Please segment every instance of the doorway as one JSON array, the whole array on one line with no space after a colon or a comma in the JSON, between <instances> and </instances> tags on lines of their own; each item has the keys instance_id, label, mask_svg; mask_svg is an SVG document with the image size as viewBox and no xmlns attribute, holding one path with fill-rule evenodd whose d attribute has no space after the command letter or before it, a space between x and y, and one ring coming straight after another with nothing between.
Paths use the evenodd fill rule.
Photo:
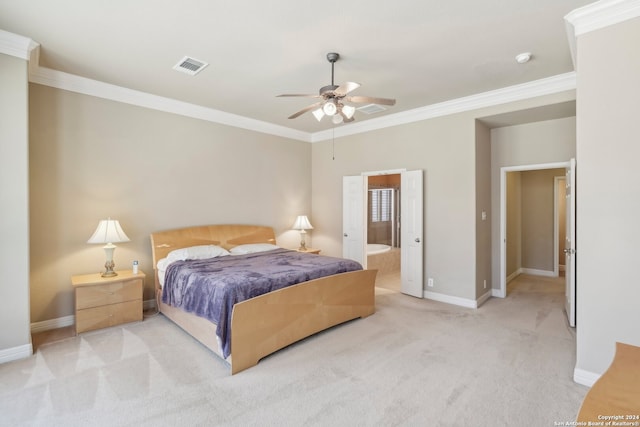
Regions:
<instances>
[{"instance_id":1,"label":"doorway","mask_svg":"<svg viewBox=\"0 0 640 427\"><path fill-rule=\"evenodd\" d=\"M410 171L398 170L371 172L364 172L359 176L343 176L343 257L360 262L364 268L368 268L367 257L368 177L400 174L399 207L399 219L398 223L400 248L400 292L420 298L424 298L424 286L423 279L424 275L423 238L423 170Z\"/></svg>"},{"instance_id":2,"label":"doorway","mask_svg":"<svg viewBox=\"0 0 640 427\"><path fill-rule=\"evenodd\" d=\"M394 173L379 175L368 175L367 180L366 240L366 259L367 269L378 269L377 286L400 293L401 284L401 174Z\"/></svg>"},{"instance_id":3,"label":"doorway","mask_svg":"<svg viewBox=\"0 0 640 427\"><path fill-rule=\"evenodd\" d=\"M500 286L497 296L504 298L507 294L507 284L509 280L515 277L520 273L530 273L545 276L553 277L558 275L558 260L560 255L556 252L558 249L557 236L559 228L557 209L557 182L555 178L549 186L553 198L550 202L553 207L553 234L554 238L550 241L552 245L553 257L551 264L533 264L533 267L522 268L521 253L517 252L514 256L513 248L522 245L520 231L523 225L518 223L520 214L517 209L526 209L528 214L535 218L536 212L522 205L518 199L518 194L508 194L508 181L518 181L509 173L560 169L564 170L570 166L571 162L554 163L508 167L501 168L500 187ZM516 213L509 205L509 201L516 198Z\"/></svg>"}]
</instances>

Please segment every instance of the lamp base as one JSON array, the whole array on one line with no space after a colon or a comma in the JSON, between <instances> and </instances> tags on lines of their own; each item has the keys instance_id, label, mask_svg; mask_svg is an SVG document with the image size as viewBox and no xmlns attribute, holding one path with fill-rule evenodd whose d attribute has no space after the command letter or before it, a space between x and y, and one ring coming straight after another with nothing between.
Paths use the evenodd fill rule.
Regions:
<instances>
[{"instance_id":1,"label":"lamp base","mask_svg":"<svg viewBox=\"0 0 640 427\"><path fill-rule=\"evenodd\" d=\"M300 244L300 248L299 246L298 251L307 251L306 244L304 237L305 236L301 233L302 238Z\"/></svg>"},{"instance_id":2,"label":"lamp base","mask_svg":"<svg viewBox=\"0 0 640 427\"><path fill-rule=\"evenodd\" d=\"M301 231L300 229L300 236L301 240L300 242L300 246L298 249L298 251L303 251L301 252L307 251L305 239L306 232L303 228Z\"/></svg>"},{"instance_id":3,"label":"lamp base","mask_svg":"<svg viewBox=\"0 0 640 427\"><path fill-rule=\"evenodd\" d=\"M106 271L100 275L102 276L100 277L112 277L117 276L117 273L112 269L115 267L115 263L111 260L107 260L106 264L105 262L105 267Z\"/></svg>"},{"instance_id":4,"label":"lamp base","mask_svg":"<svg viewBox=\"0 0 640 427\"><path fill-rule=\"evenodd\" d=\"M101 277L112 277L117 276L117 273L113 271L109 272L110 271L107 271L103 273L102 272Z\"/></svg>"}]
</instances>

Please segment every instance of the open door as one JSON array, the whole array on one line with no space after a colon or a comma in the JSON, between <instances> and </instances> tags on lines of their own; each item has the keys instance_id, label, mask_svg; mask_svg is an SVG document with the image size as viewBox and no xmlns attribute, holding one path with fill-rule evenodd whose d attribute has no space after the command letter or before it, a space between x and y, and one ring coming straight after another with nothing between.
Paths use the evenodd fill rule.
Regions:
<instances>
[{"instance_id":1,"label":"open door","mask_svg":"<svg viewBox=\"0 0 640 427\"><path fill-rule=\"evenodd\" d=\"M366 269L366 249L364 236L366 221L366 189L364 176L345 176L343 179L343 258L351 259L357 261Z\"/></svg>"},{"instance_id":2,"label":"open door","mask_svg":"<svg viewBox=\"0 0 640 427\"><path fill-rule=\"evenodd\" d=\"M566 232L565 247L564 251L565 255L565 307L570 327L576 327L576 234L575 225L576 205L575 188L576 178L575 174L576 170L576 163L575 159L571 159L570 164L566 169Z\"/></svg>"},{"instance_id":3,"label":"open door","mask_svg":"<svg viewBox=\"0 0 640 427\"><path fill-rule=\"evenodd\" d=\"M424 294L423 289L423 178L422 170L402 172L401 177L401 280L401 292L416 297L423 298Z\"/></svg>"}]
</instances>

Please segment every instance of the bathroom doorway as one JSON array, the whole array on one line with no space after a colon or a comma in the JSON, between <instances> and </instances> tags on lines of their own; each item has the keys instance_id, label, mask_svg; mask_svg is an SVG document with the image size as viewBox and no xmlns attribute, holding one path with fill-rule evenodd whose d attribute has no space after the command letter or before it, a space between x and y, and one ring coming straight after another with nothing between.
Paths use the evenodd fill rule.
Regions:
<instances>
[{"instance_id":1,"label":"bathroom doorway","mask_svg":"<svg viewBox=\"0 0 640 427\"><path fill-rule=\"evenodd\" d=\"M367 246L368 239L367 220L368 177L400 174L400 186L399 207L401 237L399 237L401 266L400 275L400 291L405 294L420 298L424 297L424 282L423 209L424 205L423 182L423 170L408 171L403 169L383 172L364 172L359 176L343 176L343 258L352 259L362 264L364 268L372 268L368 265ZM380 284L377 279L376 285Z\"/></svg>"},{"instance_id":2,"label":"bathroom doorway","mask_svg":"<svg viewBox=\"0 0 640 427\"><path fill-rule=\"evenodd\" d=\"M367 213L366 228L367 266L371 269L377 269L379 277L378 286L400 292L401 282L401 175L397 173L381 175L372 175L367 177Z\"/></svg>"}]
</instances>

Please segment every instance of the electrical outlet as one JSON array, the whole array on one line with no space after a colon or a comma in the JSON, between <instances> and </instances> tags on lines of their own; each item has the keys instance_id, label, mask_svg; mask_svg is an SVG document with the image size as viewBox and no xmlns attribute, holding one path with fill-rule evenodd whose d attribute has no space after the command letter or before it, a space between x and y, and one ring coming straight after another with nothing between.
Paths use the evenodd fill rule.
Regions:
<instances>
[{"instance_id":1,"label":"electrical outlet","mask_svg":"<svg viewBox=\"0 0 640 427\"><path fill-rule=\"evenodd\" d=\"M428 278L428 281L427 286L429 287L433 287L434 285L434 279L432 278Z\"/></svg>"},{"instance_id":2,"label":"electrical outlet","mask_svg":"<svg viewBox=\"0 0 640 427\"><path fill-rule=\"evenodd\" d=\"M485 278L484 283L484 289L488 288L487 287L487 283Z\"/></svg>"}]
</instances>

